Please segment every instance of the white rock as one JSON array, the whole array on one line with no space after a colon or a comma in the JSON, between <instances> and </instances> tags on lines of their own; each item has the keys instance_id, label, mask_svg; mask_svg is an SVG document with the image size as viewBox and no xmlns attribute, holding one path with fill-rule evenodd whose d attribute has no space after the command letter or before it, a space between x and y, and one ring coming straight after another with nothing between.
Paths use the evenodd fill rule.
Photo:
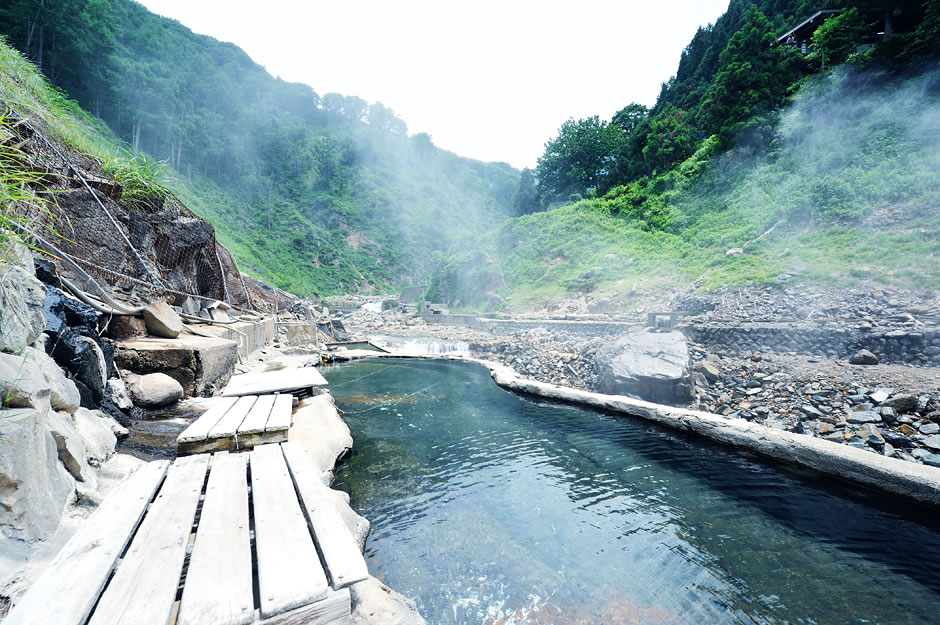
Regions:
<instances>
[{"instance_id":1,"label":"white rock","mask_svg":"<svg viewBox=\"0 0 940 625\"><path fill-rule=\"evenodd\" d=\"M114 453L117 440L111 424L115 421L99 411L94 411L83 408L79 408L74 415L77 432L83 437L87 460L94 465L99 465Z\"/></svg>"},{"instance_id":2,"label":"white rock","mask_svg":"<svg viewBox=\"0 0 940 625\"><path fill-rule=\"evenodd\" d=\"M50 391L48 383L39 366L25 355L20 355L0 353L0 396L7 407L38 407L48 402Z\"/></svg>"},{"instance_id":3,"label":"white rock","mask_svg":"<svg viewBox=\"0 0 940 625\"><path fill-rule=\"evenodd\" d=\"M45 286L35 277L30 253L26 247L16 243L4 246L0 253L0 351L19 353L26 346L33 343L42 332L45 325L43 306L46 294Z\"/></svg>"},{"instance_id":4,"label":"white rock","mask_svg":"<svg viewBox=\"0 0 940 625\"><path fill-rule=\"evenodd\" d=\"M83 482L89 477L90 469L86 457L85 441L75 428L71 415L61 412L50 412L48 416L48 426L57 447L59 459L68 472L78 481Z\"/></svg>"},{"instance_id":5,"label":"white rock","mask_svg":"<svg viewBox=\"0 0 940 625\"><path fill-rule=\"evenodd\" d=\"M47 402L40 402L39 408L8 410L0 420L0 437L3 451L0 455L0 493L0 533L9 538L30 541L47 538L53 534L58 526L66 506L73 494L75 481L59 460L56 443L47 425L50 408Z\"/></svg>"},{"instance_id":6,"label":"white rock","mask_svg":"<svg viewBox=\"0 0 940 625\"><path fill-rule=\"evenodd\" d=\"M152 373L128 379L128 389L135 404L145 407L152 408L165 406L174 403L183 397L183 389L179 382L164 373Z\"/></svg>"},{"instance_id":7,"label":"white rock","mask_svg":"<svg viewBox=\"0 0 940 625\"><path fill-rule=\"evenodd\" d=\"M178 314L165 302L155 302L146 308L142 314L144 320L149 334L159 337L168 338L176 338L182 330L182 321Z\"/></svg>"},{"instance_id":8,"label":"white rock","mask_svg":"<svg viewBox=\"0 0 940 625\"><path fill-rule=\"evenodd\" d=\"M65 373L51 357L43 351L28 346L24 352L25 357L39 367L49 387L51 403L53 409L71 413L75 411L80 405L80 394L74 382L66 377Z\"/></svg>"},{"instance_id":9,"label":"white rock","mask_svg":"<svg viewBox=\"0 0 940 625\"><path fill-rule=\"evenodd\" d=\"M107 379L107 396L116 407L122 410L129 410L133 407L133 403L130 398L127 387L122 379L118 378Z\"/></svg>"}]
</instances>

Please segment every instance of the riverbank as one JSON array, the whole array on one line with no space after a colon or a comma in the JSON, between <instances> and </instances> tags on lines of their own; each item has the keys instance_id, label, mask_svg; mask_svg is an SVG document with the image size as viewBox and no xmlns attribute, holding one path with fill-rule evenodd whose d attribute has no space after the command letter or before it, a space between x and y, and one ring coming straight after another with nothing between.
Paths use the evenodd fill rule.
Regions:
<instances>
[{"instance_id":1,"label":"riverbank","mask_svg":"<svg viewBox=\"0 0 940 625\"><path fill-rule=\"evenodd\" d=\"M818 319L795 321L784 316L794 310L793 294L777 294L779 302L768 295L751 299L712 293L708 302L693 301L702 312L687 317L677 328L686 335L693 371L693 399L683 407L845 445L914 464L940 465L940 367L929 364L940 347L930 344L911 362L898 362L899 355L924 343L934 330L933 308L920 303L925 300L899 294L861 297L858 306L834 297L817 301ZM510 367L521 377L586 391L600 391L596 352L619 335L578 330L597 327L595 314L583 325L578 314L563 322L533 317L485 325L491 330L427 322L399 309L382 312L359 310L346 317L345 322L364 337L379 335L414 338L423 337L447 343L460 342L471 356ZM855 352L845 351L863 343L884 354L886 362L862 365L850 363ZM765 306L761 327L732 324L740 315L755 314ZM616 325L618 333L643 330L642 323ZM798 314L811 317L815 314L798 309Z\"/></svg>"},{"instance_id":2,"label":"riverbank","mask_svg":"<svg viewBox=\"0 0 940 625\"><path fill-rule=\"evenodd\" d=\"M874 454L851 446L768 427L739 418L730 418L699 411L651 403L624 396L610 395L562 386L522 377L511 367L499 363L461 355L444 355L435 357L473 362L487 368L496 384L513 392L608 412L643 418L673 429L694 434L787 464L930 506L940 506L940 468ZM343 350L329 355L334 362L342 362L370 358L429 358L411 354L379 353L361 350Z\"/></svg>"}]
</instances>

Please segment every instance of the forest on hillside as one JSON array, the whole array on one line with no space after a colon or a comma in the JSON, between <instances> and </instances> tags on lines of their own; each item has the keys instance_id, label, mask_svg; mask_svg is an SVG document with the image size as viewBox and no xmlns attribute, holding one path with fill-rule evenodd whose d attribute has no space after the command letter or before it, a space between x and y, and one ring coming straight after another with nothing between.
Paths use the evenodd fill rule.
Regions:
<instances>
[{"instance_id":1,"label":"forest on hillside","mask_svg":"<svg viewBox=\"0 0 940 625\"><path fill-rule=\"evenodd\" d=\"M689 285L707 288L748 284L783 285L795 279L843 285L862 280L925 288L940 281L940 139L940 4L937 0L901 2L845 2L838 10L820 2L734 1L716 24L701 28L681 55L677 74L664 83L655 107L629 104L607 121L597 117L567 121L548 143L535 171L523 170L513 207L519 218L500 225L481 237L475 251L452 254L434 275L429 297L462 307L523 309L542 306L556 297L586 296L616 301L614 308L628 307L634 294L661 293ZM816 16L798 35L805 41L788 41L787 32Z\"/></svg>"},{"instance_id":2,"label":"forest on hillside","mask_svg":"<svg viewBox=\"0 0 940 625\"><path fill-rule=\"evenodd\" d=\"M597 116L564 122L557 136L548 141L535 171L524 171L514 202L515 214L525 214L577 199L602 196L615 187L649 179L665 173L697 152L709 137L717 137L720 151L734 146L763 152L772 138L781 108L809 77L844 63L890 73L903 73L903 69L921 68L925 59L940 50L940 4L935 0L825 0L731 0L727 11L713 24L701 27L681 54L676 74L665 81L653 108L632 102L613 114L609 121ZM797 43L777 40L821 10L824 14L797 36L812 36L805 53Z\"/></svg>"},{"instance_id":3,"label":"forest on hillside","mask_svg":"<svg viewBox=\"0 0 940 625\"><path fill-rule=\"evenodd\" d=\"M176 21L158 16L131 0L13 0L0 7L0 33L43 71L53 84L110 127L126 145L126 153L110 155L104 164L117 171L121 160L155 173L195 210L215 225L220 237L250 273L302 295L387 289L426 280L431 255L506 217L518 182L518 172L505 163L482 163L438 149L426 133L409 135L406 124L386 105L336 93L318 94L311 86L275 79L237 46L194 33Z\"/></svg>"}]
</instances>

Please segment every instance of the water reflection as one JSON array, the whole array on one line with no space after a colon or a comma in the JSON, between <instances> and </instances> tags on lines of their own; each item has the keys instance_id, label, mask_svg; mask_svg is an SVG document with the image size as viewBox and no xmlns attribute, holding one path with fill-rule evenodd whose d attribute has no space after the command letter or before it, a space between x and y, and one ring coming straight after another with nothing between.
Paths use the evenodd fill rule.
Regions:
<instances>
[{"instance_id":1,"label":"water reflection","mask_svg":"<svg viewBox=\"0 0 940 625\"><path fill-rule=\"evenodd\" d=\"M496 388L483 368L455 362L382 360L331 368L325 373L357 441L354 454L337 478L351 493L354 505L374 523L367 554L372 572L417 602L429 623L809 623L928 623L940 613L940 543L934 518L895 509L888 501L876 508L838 495L839 485L820 478L809 480L780 471L722 448L697 442L639 421L527 401ZM377 400L344 403L344 396Z\"/></svg>"}]
</instances>

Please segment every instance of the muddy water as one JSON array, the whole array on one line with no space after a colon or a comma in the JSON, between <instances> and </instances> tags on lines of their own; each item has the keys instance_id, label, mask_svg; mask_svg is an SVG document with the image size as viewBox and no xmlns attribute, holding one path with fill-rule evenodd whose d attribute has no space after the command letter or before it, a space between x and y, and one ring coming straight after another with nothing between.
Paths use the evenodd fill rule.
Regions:
<instances>
[{"instance_id":1,"label":"muddy water","mask_svg":"<svg viewBox=\"0 0 940 625\"><path fill-rule=\"evenodd\" d=\"M935 513L903 507L880 496L855 492L826 478L795 475L721 447L705 444L639 421L528 401L497 388L483 368L453 361L362 361L324 371L355 438L355 455L338 471L337 482L351 493L353 505L374 523L366 551L371 571L397 590L415 599L430 624L769 623L932 623L940 616L940 535Z\"/></svg>"}]
</instances>

